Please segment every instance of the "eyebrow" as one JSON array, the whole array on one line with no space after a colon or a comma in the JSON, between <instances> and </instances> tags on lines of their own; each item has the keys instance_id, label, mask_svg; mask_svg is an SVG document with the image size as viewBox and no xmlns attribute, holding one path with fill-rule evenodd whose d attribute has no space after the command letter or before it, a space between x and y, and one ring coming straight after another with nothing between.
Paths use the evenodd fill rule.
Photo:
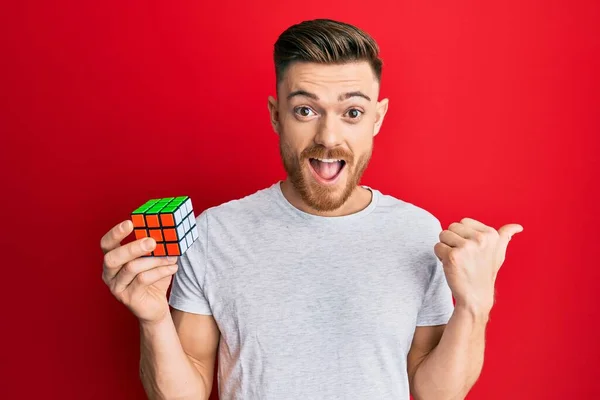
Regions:
<instances>
[{"instance_id":1,"label":"eyebrow","mask_svg":"<svg viewBox=\"0 0 600 400\"><path fill-rule=\"evenodd\" d=\"M342 94L338 97L338 101L340 102L347 99L354 97L360 97L364 98L370 102L371 98L365 94L360 91L353 91ZM301 90L296 90L291 92L287 97L288 100L296 96L303 96L308 97L317 101L319 100L318 96L305 90L299 89Z\"/></svg>"}]
</instances>

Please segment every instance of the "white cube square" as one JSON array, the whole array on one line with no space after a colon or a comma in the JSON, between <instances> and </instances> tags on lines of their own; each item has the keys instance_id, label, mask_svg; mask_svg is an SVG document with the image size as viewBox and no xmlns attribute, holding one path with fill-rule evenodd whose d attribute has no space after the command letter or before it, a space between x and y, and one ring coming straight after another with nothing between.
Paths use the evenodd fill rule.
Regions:
<instances>
[{"instance_id":1,"label":"white cube square","mask_svg":"<svg viewBox=\"0 0 600 400\"><path fill-rule=\"evenodd\" d=\"M177 228L177 237L180 239L184 237L186 233L186 230L184 229L184 225L182 222Z\"/></svg>"},{"instance_id":2,"label":"white cube square","mask_svg":"<svg viewBox=\"0 0 600 400\"><path fill-rule=\"evenodd\" d=\"M182 221L183 217L181 211L181 207L182 209L181 205L175 212L175 225L177 225Z\"/></svg>"}]
</instances>

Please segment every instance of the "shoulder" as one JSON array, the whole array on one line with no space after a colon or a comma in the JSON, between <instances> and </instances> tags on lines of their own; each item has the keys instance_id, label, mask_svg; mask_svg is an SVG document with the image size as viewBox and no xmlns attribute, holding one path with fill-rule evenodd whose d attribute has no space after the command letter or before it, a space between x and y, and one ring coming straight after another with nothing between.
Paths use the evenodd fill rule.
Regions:
<instances>
[{"instance_id":1,"label":"shoulder","mask_svg":"<svg viewBox=\"0 0 600 400\"><path fill-rule=\"evenodd\" d=\"M259 219L263 216L268 214L268 205L272 202L273 190L273 186L263 188L239 198L233 199L217 205L206 208L198 215L197 220L202 223L210 225L210 223L223 224L233 224L246 223L250 220L255 220Z\"/></svg>"},{"instance_id":2,"label":"shoulder","mask_svg":"<svg viewBox=\"0 0 600 400\"><path fill-rule=\"evenodd\" d=\"M430 210L423 206L381 191L376 190L378 197L377 211L380 216L394 225L398 225L414 235L439 235L442 229L440 219Z\"/></svg>"}]
</instances>

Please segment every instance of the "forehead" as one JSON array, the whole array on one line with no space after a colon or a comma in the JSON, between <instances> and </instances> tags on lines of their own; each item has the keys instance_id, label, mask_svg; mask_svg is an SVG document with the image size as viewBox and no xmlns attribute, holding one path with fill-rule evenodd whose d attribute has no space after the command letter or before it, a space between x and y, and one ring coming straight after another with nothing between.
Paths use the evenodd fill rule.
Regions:
<instances>
[{"instance_id":1,"label":"forehead","mask_svg":"<svg viewBox=\"0 0 600 400\"><path fill-rule=\"evenodd\" d=\"M281 97L284 98L289 93L299 90L304 90L316 94L320 97L329 97L338 96L339 93L353 91L361 91L368 95L371 99L376 100L379 86L374 73L367 61L339 64L323 64L303 62L292 63L285 73L284 79L281 83Z\"/></svg>"}]
</instances>

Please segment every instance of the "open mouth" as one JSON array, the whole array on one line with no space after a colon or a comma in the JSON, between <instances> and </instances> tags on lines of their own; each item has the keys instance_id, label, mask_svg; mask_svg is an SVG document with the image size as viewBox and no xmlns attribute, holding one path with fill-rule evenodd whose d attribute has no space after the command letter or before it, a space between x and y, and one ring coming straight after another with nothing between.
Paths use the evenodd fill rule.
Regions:
<instances>
[{"instance_id":1,"label":"open mouth","mask_svg":"<svg viewBox=\"0 0 600 400\"><path fill-rule=\"evenodd\" d=\"M317 180L325 184L330 184L335 183L346 165L346 161L341 159L332 159L310 158L309 161L310 168L313 174Z\"/></svg>"}]
</instances>

